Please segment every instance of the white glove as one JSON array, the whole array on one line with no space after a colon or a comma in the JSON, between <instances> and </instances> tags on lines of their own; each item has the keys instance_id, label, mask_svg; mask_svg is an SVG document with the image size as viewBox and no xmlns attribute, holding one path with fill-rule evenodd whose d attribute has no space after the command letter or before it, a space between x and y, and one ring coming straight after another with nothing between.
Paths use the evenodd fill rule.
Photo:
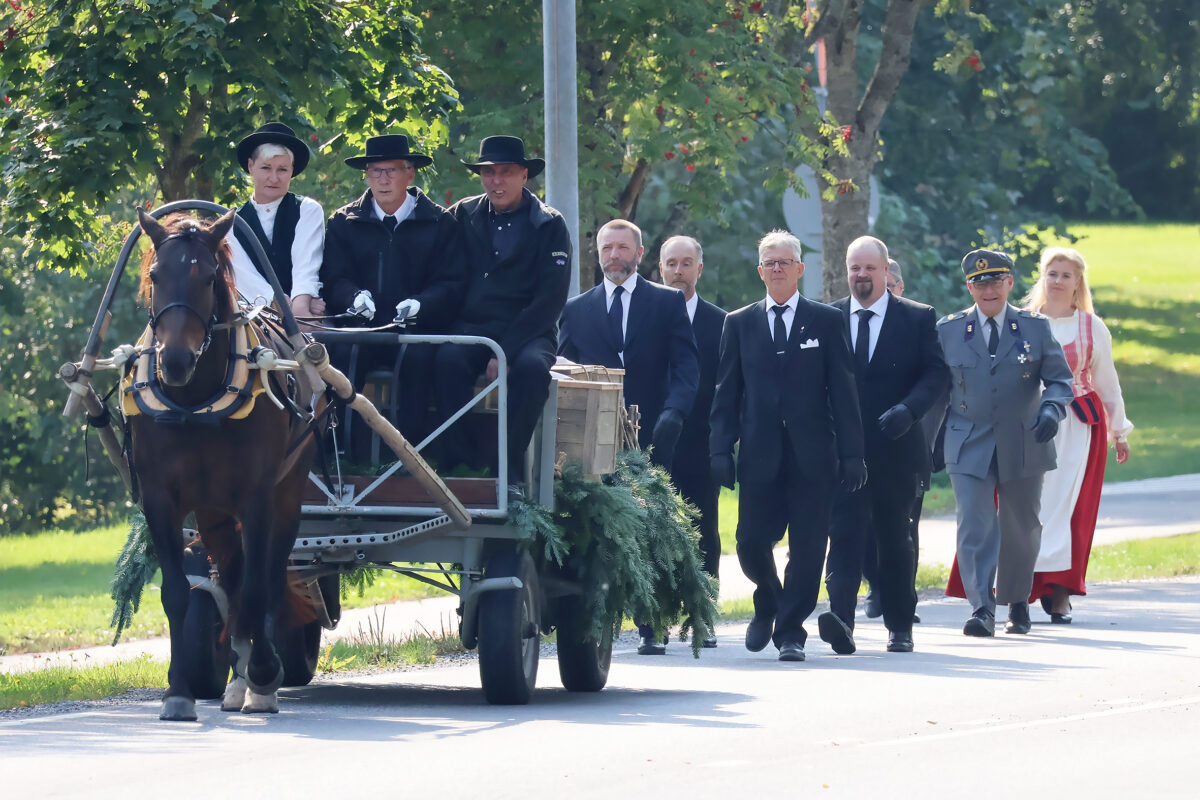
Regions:
<instances>
[{"instance_id":1,"label":"white glove","mask_svg":"<svg viewBox=\"0 0 1200 800\"><path fill-rule=\"evenodd\" d=\"M418 315L421 305L420 301L411 298L403 300L396 305L396 311L395 322L403 322L406 320L414 318Z\"/></svg>"},{"instance_id":2,"label":"white glove","mask_svg":"<svg viewBox=\"0 0 1200 800\"><path fill-rule=\"evenodd\" d=\"M371 292L368 290L360 290L355 296L351 308L347 311L369 321L373 319L376 309Z\"/></svg>"}]
</instances>

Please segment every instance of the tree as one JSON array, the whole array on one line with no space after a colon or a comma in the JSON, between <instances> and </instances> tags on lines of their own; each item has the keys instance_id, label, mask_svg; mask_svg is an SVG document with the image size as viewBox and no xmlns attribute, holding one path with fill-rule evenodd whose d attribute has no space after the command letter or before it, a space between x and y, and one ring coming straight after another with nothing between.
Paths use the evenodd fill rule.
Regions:
<instances>
[{"instance_id":1,"label":"tree","mask_svg":"<svg viewBox=\"0 0 1200 800\"><path fill-rule=\"evenodd\" d=\"M285 121L316 142L315 127L346 131L351 142L390 126L423 140L445 137L447 115L458 103L449 79L421 53L418 37L420 23L410 0L367 1L301 0L281 4L209 0L53 0L33 6L9 0L0 21L7 33L0 59L0 148L4 175L3 224L7 234L22 237L34 255L55 266L81 267L91 253L87 246L104 226L103 212L122 191L133 191L139 199L233 198L239 169L231 155L235 137L270 119Z\"/></svg>"}]
</instances>

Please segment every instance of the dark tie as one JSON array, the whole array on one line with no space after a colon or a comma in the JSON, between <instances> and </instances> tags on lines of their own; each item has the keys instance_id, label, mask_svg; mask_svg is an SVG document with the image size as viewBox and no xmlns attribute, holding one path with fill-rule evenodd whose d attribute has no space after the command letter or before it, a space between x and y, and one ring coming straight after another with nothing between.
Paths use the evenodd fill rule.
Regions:
<instances>
[{"instance_id":1,"label":"dark tie","mask_svg":"<svg viewBox=\"0 0 1200 800\"><path fill-rule=\"evenodd\" d=\"M989 355L994 357L997 353L999 334L997 325L994 318L989 317L986 322L989 336L988 347Z\"/></svg>"},{"instance_id":2,"label":"dark tie","mask_svg":"<svg viewBox=\"0 0 1200 800\"><path fill-rule=\"evenodd\" d=\"M385 215L383 222L385 226L390 232L394 232L398 222L394 215Z\"/></svg>"},{"instance_id":3,"label":"dark tie","mask_svg":"<svg viewBox=\"0 0 1200 800\"><path fill-rule=\"evenodd\" d=\"M854 353L857 367L860 373L865 372L869 363L869 321L874 316L874 312L868 309L859 309L859 321Z\"/></svg>"},{"instance_id":4,"label":"dark tie","mask_svg":"<svg viewBox=\"0 0 1200 800\"><path fill-rule=\"evenodd\" d=\"M787 339L786 328L783 318L784 312L788 309L788 305L776 305L772 307L775 314L775 318L773 324L773 340L776 347L776 352L777 356L783 356L786 351L786 343Z\"/></svg>"},{"instance_id":5,"label":"dark tie","mask_svg":"<svg viewBox=\"0 0 1200 800\"><path fill-rule=\"evenodd\" d=\"M623 328L623 309L622 296L624 292L623 286L618 286L613 290L612 301L609 310L609 325L612 338L618 352L623 352L624 337Z\"/></svg>"}]
</instances>

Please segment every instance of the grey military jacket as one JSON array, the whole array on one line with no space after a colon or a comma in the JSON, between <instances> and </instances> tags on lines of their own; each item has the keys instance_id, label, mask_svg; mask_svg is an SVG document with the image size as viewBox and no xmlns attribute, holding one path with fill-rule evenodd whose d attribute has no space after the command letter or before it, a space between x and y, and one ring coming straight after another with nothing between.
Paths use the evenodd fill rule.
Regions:
<instances>
[{"instance_id":1,"label":"grey military jacket","mask_svg":"<svg viewBox=\"0 0 1200 800\"><path fill-rule=\"evenodd\" d=\"M1056 456L1053 440L1039 445L1031 432L1042 404L1052 404L1061 420L1072 397L1072 375L1063 352L1042 315L1008 306L995 358L990 357L975 305L963 311L948 315L937 322L938 334L952 378L944 445L945 460L948 472L985 477L995 453L999 481L1028 477L1056 468Z\"/></svg>"}]
</instances>

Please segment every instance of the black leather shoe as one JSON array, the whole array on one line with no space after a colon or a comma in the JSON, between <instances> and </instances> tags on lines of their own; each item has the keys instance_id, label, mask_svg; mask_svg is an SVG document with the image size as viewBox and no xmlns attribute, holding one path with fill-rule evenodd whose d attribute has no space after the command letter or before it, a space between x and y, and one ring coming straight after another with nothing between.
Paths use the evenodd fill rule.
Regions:
<instances>
[{"instance_id":1,"label":"black leather shoe","mask_svg":"<svg viewBox=\"0 0 1200 800\"><path fill-rule=\"evenodd\" d=\"M831 612L824 612L818 618L818 627L821 640L830 644L835 653L845 655L854 653L856 648L851 629L836 615Z\"/></svg>"},{"instance_id":2,"label":"black leather shoe","mask_svg":"<svg viewBox=\"0 0 1200 800\"><path fill-rule=\"evenodd\" d=\"M1053 613L1053 599L1051 595L1043 595L1040 599L1040 603L1041 607L1046 614L1049 615Z\"/></svg>"},{"instance_id":3,"label":"black leather shoe","mask_svg":"<svg viewBox=\"0 0 1200 800\"><path fill-rule=\"evenodd\" d=\"M1064 613L1056 613L1051 610L1048 612L1050 616L1050 620L1052 624L1071 624L1073 620L1071 614L1072 606L1068 600L1068 611Z\"/></svg>"},{"instance_id":4,"label":"black leather shoe","mask_svg":"<svg viewBox=\"0 0 1200 800\"><path fill-rule=\"evenodd\" d=\"M703 639L702 646L705 648L716 648L718 645L718 641L716 635L712 635Z\"/></svg>"},{"instance_id":5,"label":"black leather shoe","mask_svg":"<svg viewBox=\"0 0 1200 800\"><path fill-rule=\"evenodd\" d=\"M917 624L921 623L921 619L919 615L915 612L914 611L913 618L913 624Z\"/></svg>"},{"instance_id":6,"label":"black leather shoe","mask_svg":"<svg viewBox=\"0 0 1200 800\"><path fill-rule=\"evenodd\" d=\"M805 659L805 653L802 645L797 642L785 642L780 645L778 657L780 661L795 662L803 662Z\"/></svg>"},{"instance_id":7,"label":"black leather shoe","mask_svg":"<svg viewBox=\"0 0 1200 800\"><path fill-rule=\"evenodd\" d=\"M1031 622L1028 602L1017 602L1009 604L1009 617L1005 627L1005 634L1026 634L1030 632L1031 628Z\"/></svg>"},{"instance_id":8,"label":"black leather shoe","mask_svg":"<svg viewBox=\"0 0 1200 800\"><path fill-rule=\"evenodd\" d=\"M879 594L873 587L868 590L865 601L865 614L867 618L873 619L882 616L882 602Z\"/></svg>"},{"instance_id":9,"label":"black leather shoe","mask_svg":"<svg viewBox=\"0 0 1200 800\"><path fill-rule=\"evenodd\" d=\"M642 636L637 651L638 655L665 655L666 647L665 643L657 642L652 636Z\"/></svg>"},{"instance_id":10,"label":"black leather shoe","mask_svg":"<svg viewBox=\"0 0 1200 800\"><path fill-rule=\"evenodd\" d=\"M995 623L994 619L994 615L985 608L981 607L975 611L970 619L968 619L963 628L963 633L968 636L983 637L990 637L994 636Z\"/></svg>"},{"instance_id":11,"label":"black leather shoe","mask_svg":"<svg viewBox=\"0 0 1200 800\"><path fill-rule=\"evenodd\" d=\"M748 625L745 637L745 647L752 652L758 652L764 649L771 640L773 631L774 616L766 617L760 617L756 615Z\"/></svg>"},{"instance_id":12,"label":"black leather shoe","mask_svg":"<svg viewBox=\"0 0 1200 800\"><path fill-rule=\"evenodd\" d=\"M914 648L913 638L910 632L902 632L894 631L889 633L889 640L886 648L888 652L912 652Z\"/></svg>"}]
</instances>

